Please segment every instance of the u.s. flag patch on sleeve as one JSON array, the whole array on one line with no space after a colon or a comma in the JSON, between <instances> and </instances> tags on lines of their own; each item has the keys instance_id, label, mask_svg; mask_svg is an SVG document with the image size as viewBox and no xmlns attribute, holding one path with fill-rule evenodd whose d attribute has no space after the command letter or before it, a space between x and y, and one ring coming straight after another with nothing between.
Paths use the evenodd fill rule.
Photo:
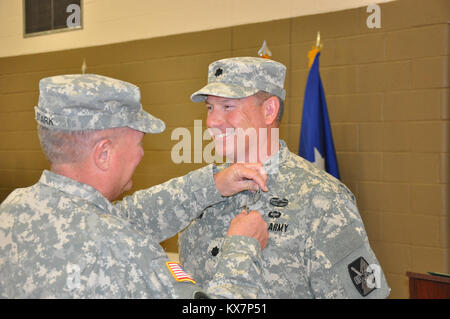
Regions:
<instances>
[{"instance_id":1,"label":"u.s. flag patch on sleeve","mask_svg":"<svg viewBox=\"0 0 450 319\"><path fill-rule=\"evenodd\" d=\"M186 273L180 264L176 262L166 262L166 264L169 270L177 282L190 282L194 284L196 284L196 283L192 277Z\"/></svg>"}]
</instances>

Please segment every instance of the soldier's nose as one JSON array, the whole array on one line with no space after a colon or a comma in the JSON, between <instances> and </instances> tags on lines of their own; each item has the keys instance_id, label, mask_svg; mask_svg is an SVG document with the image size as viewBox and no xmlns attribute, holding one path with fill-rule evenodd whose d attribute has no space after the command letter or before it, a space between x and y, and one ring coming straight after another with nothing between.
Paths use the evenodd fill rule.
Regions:
<instances>
[{"instance_id":1,"label":"soldier's nose","mask_svg":"<svg viewBox=\"0 0 450 319\"><path fill-rule=\"evenodd\" d=\"M213 110L209 112L206 120L206 124L208 128L219 128L219 130L221 126L223 126L224 121L222 116L217 112L214 110Z\"/></svg>"}]
</instances>

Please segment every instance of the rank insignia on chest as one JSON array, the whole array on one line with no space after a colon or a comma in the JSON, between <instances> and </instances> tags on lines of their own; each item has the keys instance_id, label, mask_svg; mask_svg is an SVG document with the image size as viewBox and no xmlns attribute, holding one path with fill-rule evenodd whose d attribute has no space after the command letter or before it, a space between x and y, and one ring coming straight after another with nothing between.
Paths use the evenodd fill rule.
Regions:
<instances>
[{"instance_id":1,"label":"rank insignia on chest","mask_svg":"<svg viewBox=\"0 0 450 319\"><path fill-rule=\"evenodd\" d=\"M375 276L374 271L370 267L366 260L362 257L360 257L348 265L348 270L353 284L360 294L365 297L374 290L376 289Z\"/></svg>"},{"instance_id":2,"label":"rank insignia on chest","mask_svg":"<svg viewBox=\"0 0 450 319\"><path fill-rule=\"evenodd\" d=\"M190 282L194 284L196 284L196 283L192 277L186 273L180 264L176 262L166 262L166 264L169 270L177 282Z\"/></svg>"}]
</instances>

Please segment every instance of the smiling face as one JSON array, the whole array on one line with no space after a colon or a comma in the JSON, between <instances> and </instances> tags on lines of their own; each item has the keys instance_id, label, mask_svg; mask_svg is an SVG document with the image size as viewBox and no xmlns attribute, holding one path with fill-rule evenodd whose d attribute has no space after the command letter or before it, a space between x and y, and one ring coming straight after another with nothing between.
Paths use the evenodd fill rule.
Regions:
<instances>
[{"instance_id":1,"label":"smiling face","mask_svg":"<svg viewBox=\"0 0 450 319\"><path fill-rule=\"evenodd\" d=\"M220 156L225 156L230 162L263 162L264 160L259 152L259 148L266 147L268 138L270 138L270 132L269 128L274 127L274 118L272 113L279 110L273 110L273 101L266 100L262 103L255 95L240 99L232 99L209 95L205 103L208 111L206 124L215 143L216 151Z\"/></svg>"}]
</instances>

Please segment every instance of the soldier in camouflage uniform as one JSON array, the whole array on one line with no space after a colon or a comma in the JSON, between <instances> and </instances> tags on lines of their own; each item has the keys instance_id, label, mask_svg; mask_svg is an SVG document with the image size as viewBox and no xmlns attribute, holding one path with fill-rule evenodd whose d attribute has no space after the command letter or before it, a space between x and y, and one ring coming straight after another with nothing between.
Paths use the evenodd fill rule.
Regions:
<instances>
[{"instance_id":1,"label":"soldier in camouflage uniform","mask_svg":"<svg viewBox=\"0 0 450 319\"><path fill-rule=\"evenodd\" d=\"M58 76L41 79L39 102L35 110L42 147L51 164L51 171L45 170L36 185L13 191L0 206L0 298L190 298L206 296L191 277L180 266L169 261L159 242L172 236L183 228L207 206L222 201L229 195L253 185L241 180L252 179L264 188L264 179L259 175L254 178L255 169L242 166L222 175L213 175L211 165L149 189L139 191L113 204L112 200L123 192L130 189L133 172L143 155L142 140L144 133L158 133L164 130L165 124L142 109L139 89L132 84L101 76L88 74ZM228 237L224 240L223 255L215 276L209 281L206 292L213 297L236 297L253 298L259 296L260 264L261 249L267 243L267 225L256 211L233 220Z\"/></svg>"},{"instance_id":2,"label":"soldier in camouflage uniform","mask_svg":"<svg viewBox=\"0 0 450 319\"><path fill-rule=\"evenodd\" d=\"M243 207L260 211L269 226L269 243L262 253L263 267L264 298L386 298L390 291L383 272L371 248L353 195L344 184L306 160L290 152L285 142L279 139L274 128L278 128L283 111L285 66L277 62L261 58L241 57L219 60L209 65L208 84L190 97L195 102L205 102L208 110L207 125L216 144L216 152L227 157L228 161L235 162L240 155L246 161L253 157L263 164L268 176L267 185L269 192L242 192L208 208L179 235L180 259L186 269L195 276L198 281L205 285L210 280L221 265L221 255L224 251L225 235L228 223ZM257 139L252 142L249 136L242 138L238 134L245 134L250 128L256 128ZM222 170L227 164L214 168L218 171ZM238 143L240 137L242 142L247 138L247 144ZM261 152L261 147L272 151Z\"/></svg>"}]
</instances>

